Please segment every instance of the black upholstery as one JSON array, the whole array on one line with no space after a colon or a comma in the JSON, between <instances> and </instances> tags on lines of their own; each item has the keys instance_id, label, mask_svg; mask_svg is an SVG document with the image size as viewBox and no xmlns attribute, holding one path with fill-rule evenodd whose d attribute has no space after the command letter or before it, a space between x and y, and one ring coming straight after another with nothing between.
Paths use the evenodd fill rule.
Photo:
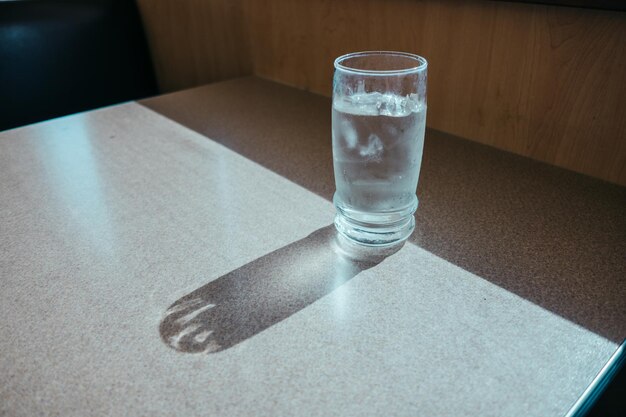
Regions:
<instances>
[{"instance_id":1,"label":"black upholstery","mask_svg":"<svg viewBox=\"0 0 626 417\"><path fill-rule=\"evenodd\" d=\"M10 0L0 2L0 131L19 126L64 115L156 94L157 90L154 73L138 10L134 0Z\"/></svg>"}]
</instances>

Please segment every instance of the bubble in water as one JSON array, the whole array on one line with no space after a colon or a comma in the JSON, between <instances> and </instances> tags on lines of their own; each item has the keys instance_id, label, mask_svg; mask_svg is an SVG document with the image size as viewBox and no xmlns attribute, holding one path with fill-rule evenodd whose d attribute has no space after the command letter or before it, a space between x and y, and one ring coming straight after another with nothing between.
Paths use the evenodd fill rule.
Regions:
<instances>
[{"instance_id":1,"label":"bubble in water","mask_svg":"<svg viewBox=\"0 0 626 417\"><path fill-rule=\"evenodd\" d=\"M398 134L398 129L396 126L392 125L386 125L384 128L384 129L389 136L390 137L396 137Z\"/></svg>"}]
</instances>

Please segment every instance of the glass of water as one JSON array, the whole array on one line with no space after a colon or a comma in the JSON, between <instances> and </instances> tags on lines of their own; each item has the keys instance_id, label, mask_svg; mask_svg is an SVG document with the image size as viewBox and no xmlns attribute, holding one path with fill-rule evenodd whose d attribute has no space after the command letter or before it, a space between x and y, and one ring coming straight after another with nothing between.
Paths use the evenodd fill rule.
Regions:
<instances>
[{"instance_id":1,"label":"glass of water","mask_svg":"<svg viewBox=\"0 0 626 417\"><path fill-rule=\"evenodd\" d=\"M384 51L372 51L347 54L336 59L333 84L332 139L336 191L333 198L336 209L335 226L342 235L360 244L374 246L386 246L398 244L406 240L415 228L414 214L418 204L416 192L422 157L426 115L427 60L411 53Z\"/></svg>"}]
</instances>

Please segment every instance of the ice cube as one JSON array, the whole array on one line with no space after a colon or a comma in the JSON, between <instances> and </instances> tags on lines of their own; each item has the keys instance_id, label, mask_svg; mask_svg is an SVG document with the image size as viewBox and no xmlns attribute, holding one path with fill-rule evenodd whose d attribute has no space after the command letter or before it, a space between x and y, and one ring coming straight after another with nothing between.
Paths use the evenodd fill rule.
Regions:
<instances>
[{"instance_id":1,"label":"ice cube","mask_svg":"<svg viewBox=\"0 0 626 417\"><path fill-rule=\"evenodd\" d=\"M377 161L381 159L383 148L383 144L381 140L378 136L374 134L370 134L366 144L359 146L359 154L369 160Z\"/></svg>"},{"instance_id":2,"label":"ice cube","mask_svg":"<svg viewBox=\"0 0 626 417\"><path fill-rule=\"evenodd\" d=\"M355 148L357 144L358 139L356 130L348 120L344 120L341 124L341 131L343 135L345 146L351 149Z\"/></svg>"}]
</instances>

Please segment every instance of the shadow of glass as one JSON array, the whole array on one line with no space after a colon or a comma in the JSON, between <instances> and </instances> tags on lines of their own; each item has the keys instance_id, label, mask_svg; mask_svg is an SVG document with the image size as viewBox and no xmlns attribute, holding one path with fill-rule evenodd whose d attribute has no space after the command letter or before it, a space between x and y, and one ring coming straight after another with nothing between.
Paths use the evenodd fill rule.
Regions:
<instances>
[{"instance_id":1,"label":"shadow of glass","mask_svg":"<svg viewBox=\"0 0 626 417\"><path fill-rule=\"evenodd\" d=\"M338 288L363 271L376 265L400 249L402 245L382 249L362 247L351 243L336 233L334 226L330 225L318 230L304 238L255 260L212 281L178 300L168 308L160 324L160 335L165 344L180 352L218 352L229 348L255 335L299 311Z\"/></svg>"}]
</instances>

